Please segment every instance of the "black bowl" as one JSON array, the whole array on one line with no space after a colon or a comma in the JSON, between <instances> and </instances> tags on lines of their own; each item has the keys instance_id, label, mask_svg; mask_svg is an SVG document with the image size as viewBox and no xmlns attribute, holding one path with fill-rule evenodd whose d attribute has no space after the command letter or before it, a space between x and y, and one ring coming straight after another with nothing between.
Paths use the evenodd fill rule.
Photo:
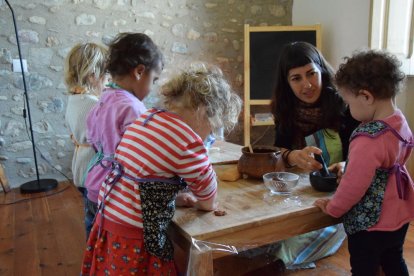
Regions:
<instances>
[{"instance_id":1,"label":"black bowl","mask_svg":"<svg viewBox=\"0 0 414 276\"><path fill-rule=\"evenodd\" d=\"M311 185L315 190L323 192L331 192L336 190L337 186L337 178L336 174L332 173L330 173L330 175L325 177L321 176L320 172L319 171L315 171L310 173L309 177Z\"/></svg>"}]
</instances>

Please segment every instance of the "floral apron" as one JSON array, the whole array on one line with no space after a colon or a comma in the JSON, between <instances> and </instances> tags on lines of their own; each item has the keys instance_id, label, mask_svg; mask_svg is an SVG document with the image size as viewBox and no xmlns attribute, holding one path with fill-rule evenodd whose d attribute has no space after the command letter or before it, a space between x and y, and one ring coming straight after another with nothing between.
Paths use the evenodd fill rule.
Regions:
<instances>
[{"instance_id":1,"label":"floral apron","mask_svg":"<svg viewBox=\"0 0 414 276\"><path fill-rule=\"evenodd\" d=\"M403 163L401 164L397 161L391 168L377 168L370 186L360 202L353 206L343 217L343 222L345 230L347 234L354 234L360 231L366 230L378 223L381 211L385 191L389 176L395 173L398 195L401 200L406 200L406 189L408 189L409 182L409 178ZM386 123L382 121L372 121L357 128L350 137L350 141L359 136L366 136L374 139L388 131L391 131L402 143L404 147L414 147L414 143L408 141L401 137L397 131Z\"/></svg>"}]
</instances>

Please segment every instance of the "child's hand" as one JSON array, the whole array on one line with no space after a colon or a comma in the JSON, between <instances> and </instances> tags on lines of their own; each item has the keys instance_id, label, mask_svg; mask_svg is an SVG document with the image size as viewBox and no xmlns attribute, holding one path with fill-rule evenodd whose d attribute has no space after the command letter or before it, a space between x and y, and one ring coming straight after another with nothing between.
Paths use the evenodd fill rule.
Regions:
<instances>
[{"instance_id":1,"label":"child's hand","mask_svg":"<svg viewBox=\"0 0 414 276\"><path fill-rule=\"evenodd\" d=\"M337 177L337 183L339 184L340 181L343 175L345 166L345 162L338 162L340 163L335 163L330 166L329 166L328 170L333 172L336 173Z\"/></svg>"},{"instance_id":2,"label":"child's hand","mask_svg":"<svg viewBox=\"0 0 414 276\"><path fill-rule=\"evenodd\" d=\"M175 201L176 206L183 207L193 207L196 205L197 201L197 199L191 194L186 192L184 193L178 193L178 194Z\"/></svg>"},{"instance_id":3,"label":"child's hand","mask_svg":"<svg viewBox=\"0 0 414 276\"><path fill-rule=\"evenodd\" d=\"M326 214L328 214L326 208L330 200L328 199L319 199L315 201L313 205L319 207L322 211L323 212Z\"/></svg>"}]
</instances>

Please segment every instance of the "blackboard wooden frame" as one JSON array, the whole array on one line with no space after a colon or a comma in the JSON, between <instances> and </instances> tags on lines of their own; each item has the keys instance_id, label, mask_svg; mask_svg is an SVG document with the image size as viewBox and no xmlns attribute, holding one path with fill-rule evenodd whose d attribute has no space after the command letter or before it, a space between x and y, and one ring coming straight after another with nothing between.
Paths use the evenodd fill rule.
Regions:
<instances>
[{"instance_id":1,"label":"blackboard wooden frame","mask_svg":"<svg viewBox=\"0 0 414 276\"><path fill-rule=\"evenodd\" d=\"M251 26L245 23L244 32L244 144L247 146L250 142L250 136L251 126L269 125L273 122L255 122L251 115L251 105L269 105L271 101L271 94L267 97L268 92L265 94L257 95L257 94L252 97L251 91L252 83L251 76L257 76L256 72L251 72L254 70L261 70L261 74L264 70L274 70L255 64L252 67L251 60L252 55L251 52L251 48L258 49L260 50L260 46L255 45L255 41L252 41L256 38L263 40L263 36L269 35L269 44L262 47L271 47L277 51L281 49L281 46L287 43L297 41L307 41L314 45L320 50L322 45L321 34L321 25L297 26ZM278 56L276 53L271 53L275 55L269 58L276 60L273 62L276 64ZM266 72L268 78L270 78L271 72ZM270 87L272 80L268 79ZM294 35L297 34L298 38ZM276 45L275 43L281 43Z\"/></svg>"}]
</instances>

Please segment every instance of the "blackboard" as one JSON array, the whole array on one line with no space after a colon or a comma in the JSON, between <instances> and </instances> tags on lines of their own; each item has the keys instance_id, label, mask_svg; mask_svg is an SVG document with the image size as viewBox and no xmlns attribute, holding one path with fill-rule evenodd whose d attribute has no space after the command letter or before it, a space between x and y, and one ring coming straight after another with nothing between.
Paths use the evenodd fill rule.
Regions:
<instances>
[{"instance_id":1,"label":"blackboard","mask_svg":"<svg viewBox=\"0 0 414 276\"><path fill-rule=\"evenodd\" d=\"M250 99L256 100L271 99L274 85L275 73L280 53L285 44L297 41L304 41L316 46L316 31L308 30L310 31L292 31L270 32L250 32Z\"/></svg>"}]
</instances>

